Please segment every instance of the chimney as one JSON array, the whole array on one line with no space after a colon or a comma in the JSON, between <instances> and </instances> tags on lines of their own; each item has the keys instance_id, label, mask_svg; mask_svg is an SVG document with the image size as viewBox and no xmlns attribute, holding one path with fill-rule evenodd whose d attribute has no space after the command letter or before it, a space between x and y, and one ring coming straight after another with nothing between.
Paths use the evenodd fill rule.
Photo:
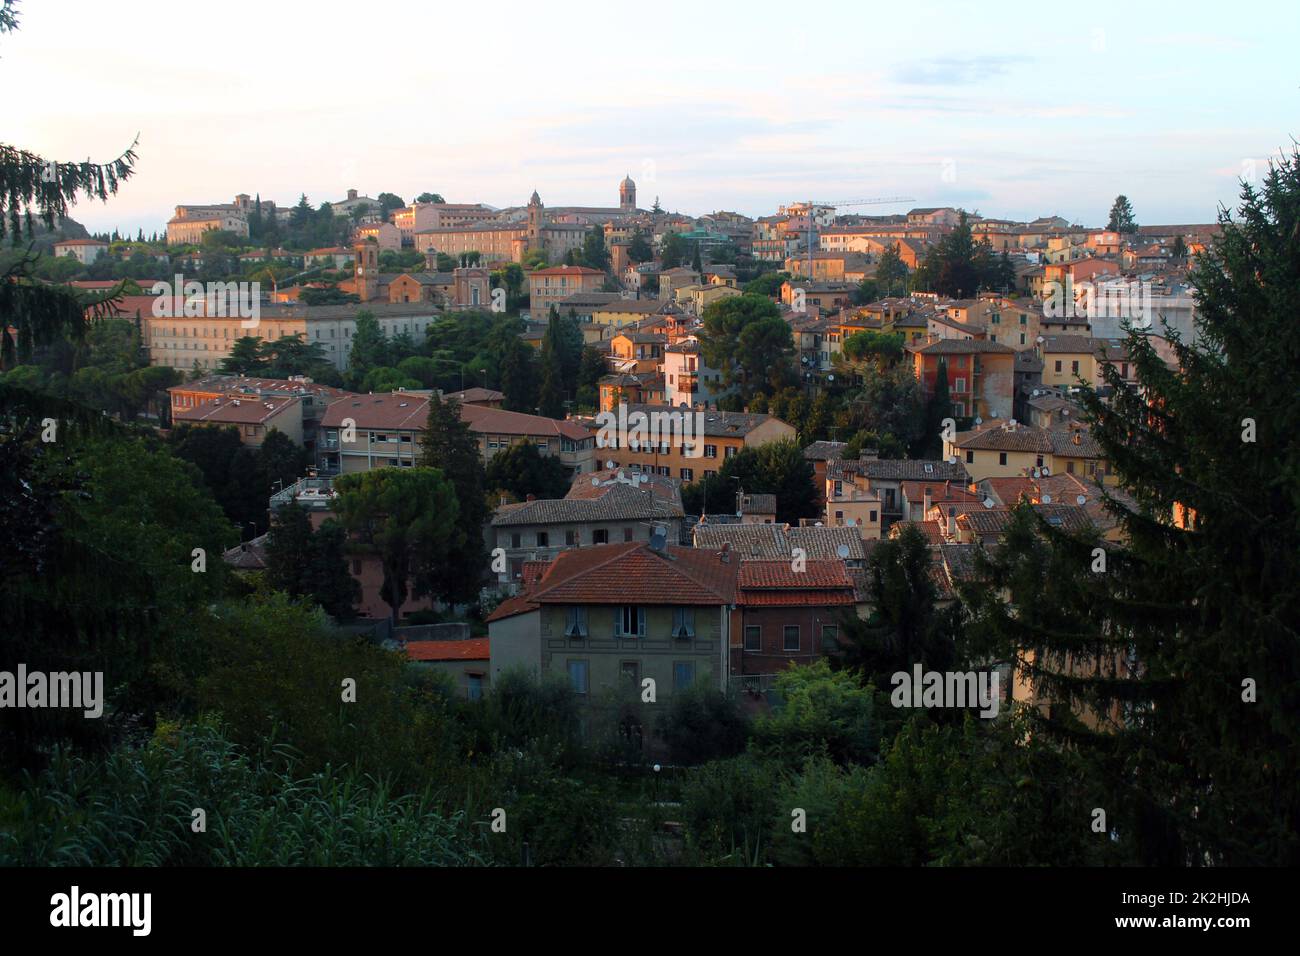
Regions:
<instances>
[{"instance_id":1,"label":"chimney","mask_svg":"<svg viewBox=\"0 0 1300 956\"><path fill-rule=\"evenodd\" d=\"M730 543L724 541L718 554L719 557L722 563L729 563Z\"/></svg>"},{"instance_id":2,"label":"chimney","mask_svg":"<svg viewBox=\"0 0 1300 956\"><path fill-rule=\"evenodd\" d=\"M928 486L924 488L922 520L926 520L928 513L932 506L933 501L930 488Z\"/></svg>"},{"instance_id":3,"label":"chimney","mask_svg":"<svg viewBox=\"0 0 1300 956\"><path fill-rule=\"evenodd\" d=\"M526 502L532 502L536 500L535 494L530 493L526 495Z\"/></svg>"},{"instance_id":4,"label":"chimney","mask_svg":"<svg viewBox=\"0 0 1300 956\"><path fill-rule=\"evenodd\" d=\"M956 537L956 522L955 507L948 507L947 524L947 535L951 537Z\"/></svg>"},{"instance_id":5,"label":"chimney","mask_svg":"<svg viewBox=\"0 0 1300 956\"><path fill-rule=\"evenodd\" d=\"M347 200L355 200L358 194L356 189L348 189L347 194Z\"/></svg>"}]
</instances>

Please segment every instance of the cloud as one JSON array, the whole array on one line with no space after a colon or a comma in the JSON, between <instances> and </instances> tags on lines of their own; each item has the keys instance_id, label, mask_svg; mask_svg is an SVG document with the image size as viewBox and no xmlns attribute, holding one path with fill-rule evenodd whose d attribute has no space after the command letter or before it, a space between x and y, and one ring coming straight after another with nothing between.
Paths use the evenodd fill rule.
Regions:
<instances>
[{"instance_id":1,"label":"cloud","mask_svg":"<svg viewBox=\"0 0 1300 956\"><path fill-rule=\"evenodd\" d=\"M945 57L914 61L897 66L893 72L893 77L897 82L915 85L969 85L1008 73L1014 67L1032 62L1034 57L1020 55L997 56Z\"/></svg>"}]
</instances>

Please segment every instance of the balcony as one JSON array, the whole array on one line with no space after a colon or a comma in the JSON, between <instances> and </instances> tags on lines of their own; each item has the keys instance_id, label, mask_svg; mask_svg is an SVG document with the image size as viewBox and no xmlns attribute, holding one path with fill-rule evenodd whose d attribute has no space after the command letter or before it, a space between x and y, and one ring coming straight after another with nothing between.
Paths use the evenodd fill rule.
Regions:
<instances>
[{"instance_id":1,"label":"balcony","mask_svg":"<svg viewBox=\"0 0 1300 956\"><path fill-rule=\"evenodd\" d=\"M271 496L269 506L271 511L275 511L293 502L307 510L329 510L332 506L335 495L332 489L332 478L328 477L302 478L292 485L282 489Z\"/></svg>"}]
</instances>

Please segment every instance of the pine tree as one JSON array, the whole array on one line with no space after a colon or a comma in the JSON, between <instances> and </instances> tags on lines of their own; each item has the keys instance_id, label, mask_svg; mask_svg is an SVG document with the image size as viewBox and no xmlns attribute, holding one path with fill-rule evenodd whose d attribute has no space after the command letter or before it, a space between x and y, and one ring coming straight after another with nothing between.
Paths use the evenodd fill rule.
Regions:
<instances>
[{"instance_id":1,"label":"pine tree","mask_svg":"<svg viewBox=\"0 0 1300 956\"><path fill-rule=\"evenodd\" d=\"M1105 497L1128 540L1124 547L1100 548L1095 538L1066 536L1027 513L1018 516L1002 552L984 569L989 581L1010 591L1015 610L971 592L980 628L991 638L990 653L1017 657L1054 706L1040 720L1042 732L1069 742L1109 790L1107 809L1110 824L1140 862L1183 865L1300 863L1300 588L1300 411L1290 387L1300 346L1293 306L1300 294L1300 151L1272 166L1260 192L1243 185L1239 221L1221 212L1222 235L1193 270L1199 340L1190 344L1169 333L1176 366L1166 365L1149 336L1132 329L1126 345L1138 387L1128 386L1112 364L1101 367L1109 398L1088 387L1080 395L1094 435L1132 502Z\"/></svg>"},{"instance_id":2,"label":"pine tree","mask_svg":"<svg viewBox=\"0 0 1300 956\"><path fill-rule=\"evenodd\" d=\"M439 469L452 484L459 506L455 533L450 541L448 558L433 573L432 586L435 594L447 602L464 603L476 598L487 561L483 531L488 515L484 489L484 469L481 452L476 438L461 415L459 402L452 400L443 401L435 393L429 404L429 416L421 440L420 465Z\"/></svg>"},{"instance_id":3,"label":"pine tree","mask_svg":"<svg viewBox=\"0 0 1300 956\"><path fill-rule=\"evenodd\" d=\"M1127 197L1121 194L1117 196L1111 208L1107 225L1107 229L1125 234L1135 234L1138 230L1138 226L1135 220L1133 209Z\"/></svg>"}]
</instances>

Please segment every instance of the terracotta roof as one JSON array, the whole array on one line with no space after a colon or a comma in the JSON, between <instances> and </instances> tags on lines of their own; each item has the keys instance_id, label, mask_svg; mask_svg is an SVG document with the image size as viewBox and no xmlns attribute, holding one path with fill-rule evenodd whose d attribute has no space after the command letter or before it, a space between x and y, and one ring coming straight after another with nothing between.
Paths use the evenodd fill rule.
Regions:
<instances>
[{"instance_id":1,"label":"terracotta roof","mask_svg":"<svg viewBox=\"0 0 1300 956\"><path fill-rule=\"evenodd\" d=\"M392 392L346 397L331 403L321 421L321 427L341 427L345 419L352 419L360 429L422 430L427 422L429 398L412 393ZM464 409L473 406L462 406L462 418Z\"/></svg>"},{"instance_id":2,"label":"terracotta roof","mask_svg":"<svg viewBox=\"0 0 1300 956\"><path fill-rule=\"evenodd\" d=\"M551 564L549 571L532 591L532 599L541 604L625 604L709 606L734 603L737 560L723 561L712 553L668 545L663 554L654 552L647 544L635 542L597 546L561 552Z\"/></svg>"},{"instance_id":3,"label":"terracotta roof","mask_svg":"<svg viewBox=\"0 0 1300 956\"><path fill-rule=\"evenodd\" d=\"M942 543L944 539L939 522L926 520L918 522L910 521L897 521L890 528L890 537L896 537L902 534L907 528L912 527L920 531L930 545L937 545Z\"/></svg>"},{"instance_id":4,"label":"terracotta roof","mask_svg":"<svg viewBox=\"0 0 1300 956\"><path fill-rule=\"evenodd\" d=\"M842 561L834 560L807 560L804 571L795 571L790 560L745 560L740 562L737 585L742 591L772 589L817 590L852 589L852 582Z\"/></svg>"},{"instance_id":5,"label":"terracotta roof","mask_svg":"<svg viewBox=\"0 0 1300 956\"><path fill-rule=\"evenodd\" d=\"M599 270L581 266L555 266L528 273L529 277L543 276L602 275L603 273Z\"/></svg>"},{"instance_id":6,"label":"terracotta roof","mask_svg":"<svg viewBox=\"0 0 1300 956\"><path fill-rule=\"evenodd\" d=\"M907 350L926 355L967 354L973 353L990 354L1013 354L1015 350L1004 344L987 340L975 339L966 340L940 339L927 345L921 346L908 345ZM896 321L895 325L901 324Z\"/></svg>"},{"instance_id":7,"label":"terracotta roof","mask_svg":"<svg viewBox=\"0 0 1300 956\"><path fill-rule=\"evenodd\" d=\"M469 424L471 431L479 433L525 435L548 437L565 437L579 441L592 437L592 431L572 421L551 419L546 417L474 405L461 405L461 418Z\"/></svg>"},{"instance_id":8,"label":"terracotta roof","mask_svg":"<svg viewBox=\"0 0 1300 956\"><path fill-rule=\"evenodd\" d=\"M507 599L500 604L485 618L485 622L489 624L501 620L538 610L540 605L533 601L528 593L525 591Z\"/></svg>"},{"instance_id":9,"label":"terracotta roof","mask_svg":"<svg viewBox=\"0 0 1300 956\"><path fill-rule=\"evenodd\" d=\"M459 660L478 661L486 661L490 659L489 638L472 638L474 639L434 641L412 641L407 643L404 649L408 659L414 661L455 661Z\"/></svg>"},{"instance_id":10,"label":"terracotta roof","mask_svg":"<svg viewBox=\"0 0 1300 956\"><path fill-rule=\"evenodd\" d=\"M300 399L296 397L278 397L270 399L251 398L207 401L197 406L189 408L174 408L171 413L175 423L213 423L239 425L264 424L286 412L292 411L300 407Z\"/></svg>"}]
</instances>

